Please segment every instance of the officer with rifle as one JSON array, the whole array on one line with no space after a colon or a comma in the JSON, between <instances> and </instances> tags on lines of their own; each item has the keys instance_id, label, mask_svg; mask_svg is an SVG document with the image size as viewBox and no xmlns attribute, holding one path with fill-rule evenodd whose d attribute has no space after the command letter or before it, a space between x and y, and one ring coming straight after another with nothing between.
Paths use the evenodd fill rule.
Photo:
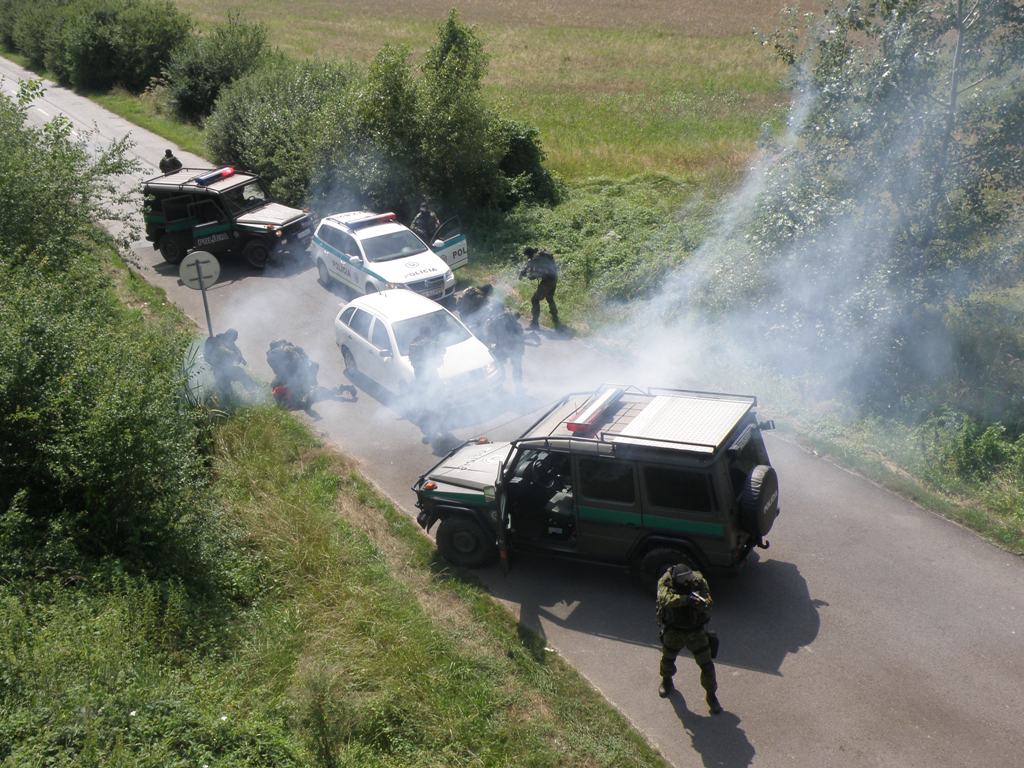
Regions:
<instances>
[{"instance_id":1,"label":"officer with rifle","mask_svg":"<svg viewBox=\"0 0 1024 768\"><path fill-rule=\"evenodd\" d=\"M713 658L717 657L718 637L705 628L711 617L712 600L707 582L701 573L679 563L668 569L659 580L656 606L662 649L660 666L661 682L658 694L663 698L668 697L674 688L673 677L676 671L675 661L679 652L685 648L691 652L701 671L700 680L706 694L706 701L712 715L723 711L716 694L717 682Z\"/></svg>"}]
</instances>

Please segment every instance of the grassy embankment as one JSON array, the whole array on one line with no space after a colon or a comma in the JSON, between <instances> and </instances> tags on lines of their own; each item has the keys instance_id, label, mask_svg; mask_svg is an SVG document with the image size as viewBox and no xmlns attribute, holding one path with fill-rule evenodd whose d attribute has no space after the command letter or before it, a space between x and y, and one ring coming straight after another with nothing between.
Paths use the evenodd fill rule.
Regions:
<instances>
[{"instance_id":1,"label":"grassy embankment","mask_svg":"<svg viewBox=\"0 0 1024 768\"><path fill-rule=\"evenodd\" d=\"M210 601L178 587L108 569L105 575L6 584L0 587L0 652L5 670L0 690L6 704L0 722L0 753L5 765L27 765L46 752L49 765L159 766L176 765L445 766L468 765L661 765L661 759L593 689L538 639L520 630L511 616L473 585L453 578L434 562L433 548L408 519L380 497L345 460L322 449L299 421L273 408L255 408L224 419L213 431L213 490L235 551L222 553L234 565L234 599ZM181 333L187 322L165 297L113 259L119 297L130 308L125 323L156 323L167 334Z\"/></svg>"}]
</instances>

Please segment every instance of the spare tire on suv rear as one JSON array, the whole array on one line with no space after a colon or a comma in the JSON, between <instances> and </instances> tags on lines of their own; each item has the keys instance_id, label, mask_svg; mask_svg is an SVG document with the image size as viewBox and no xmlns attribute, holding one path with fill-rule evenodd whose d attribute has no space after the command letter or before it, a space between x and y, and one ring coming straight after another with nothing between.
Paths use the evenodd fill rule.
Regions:
<instances>
[{"instance_id":1,"label":"spare tire on suv rear","mask_svg":"<svg viewBox=\"0 0 1024 768\"><path fill-rule=\"evenodd\" d=\"M760 539L767 535L779 513L778 497L779 489L777 474L770 465L756 465L745 480L740 502L740 524L747 532Z\"/></svg>"}]
</instances>

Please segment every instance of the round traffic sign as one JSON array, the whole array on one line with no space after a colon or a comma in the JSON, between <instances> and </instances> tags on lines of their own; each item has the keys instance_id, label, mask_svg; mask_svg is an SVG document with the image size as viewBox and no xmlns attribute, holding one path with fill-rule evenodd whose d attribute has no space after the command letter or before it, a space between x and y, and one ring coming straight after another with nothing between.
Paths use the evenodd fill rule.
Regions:
<instances>
[{"instance_id":1,"label":"round traffic sign","mask_svg":"<svg viewBox=\"0 0 1024 768\"><path fill-rule=\"evenodd\" d=\"M190 288L197 290L211 288L219 278L220 270L219 261L212 254L202 251L195 251L185 256L180 265L179 276L183 284Z\"/></svg>"}]
</instances>

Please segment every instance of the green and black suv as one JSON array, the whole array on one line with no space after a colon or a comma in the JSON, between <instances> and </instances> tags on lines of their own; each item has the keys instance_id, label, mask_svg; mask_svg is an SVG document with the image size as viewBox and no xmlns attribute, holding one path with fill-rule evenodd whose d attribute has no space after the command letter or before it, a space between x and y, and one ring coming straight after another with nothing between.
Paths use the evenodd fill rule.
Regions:
<instances>
[{"instance_id":1,"label":"green and black suv","mask_svg":"<svg viewBox=\"0 0 1024 768\"><path fill-rule=\"evenodd\" d=\"M773 422L758 422L755 397L682 390L611 387L592 393L576 393L563 398L519 438L508 443L492 443L483 438L457 447L416 482L418 522L428 532L438 520L437 544L442 557L459 566L482 566L499 554L505 562L512 551L532 550L629 567L649 586L671 564L682 562L703 569L736 567L755 546L768 547L765 539L779 512L779 486L762 438L762 430L774 428Z\"/></svg>"},{"instance_id":2,"label":"green and black suv","mask_svg":"<svg viewBox=\"0 0 1024 768\"><path fill-rule=\"evenodd\" d=\"M168 263L178 264L190 250L198 249L216 254L239 253L254 267L262 269L271 257L282 252L304 252L310 243L315 222L309 213L271 201L262 180L254 175L224 167L215 169L181 169L144 181L142 185L146 239L151 241Z\"/></svg>"}]
</instances>

